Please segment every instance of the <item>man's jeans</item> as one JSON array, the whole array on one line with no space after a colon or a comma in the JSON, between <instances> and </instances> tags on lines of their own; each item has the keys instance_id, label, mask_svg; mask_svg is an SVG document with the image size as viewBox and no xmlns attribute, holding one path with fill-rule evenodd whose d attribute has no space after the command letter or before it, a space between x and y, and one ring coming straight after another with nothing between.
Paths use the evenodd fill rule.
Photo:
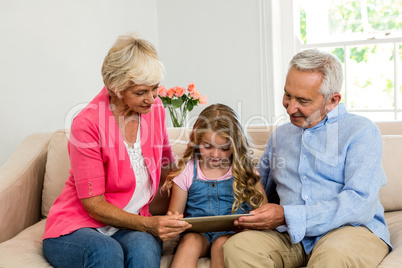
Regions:
<instances>
[{"instance_id":1,"label":"man's jeans","mask_svg":"<svg viewBox=\"0 0 402 268\"><path fill-rule=\"evenodd\" d=\"M162 248L162 241L148 233L130 230L120 230L110 237L103 234L92 228L82 228L70 234L55 238L51 238L43 240L43 246L44 254L49 263L55 267L92 267L96 268L105 267L109 268L118 267L160 267L160 263Z\"/></svg>"}]
</instances>

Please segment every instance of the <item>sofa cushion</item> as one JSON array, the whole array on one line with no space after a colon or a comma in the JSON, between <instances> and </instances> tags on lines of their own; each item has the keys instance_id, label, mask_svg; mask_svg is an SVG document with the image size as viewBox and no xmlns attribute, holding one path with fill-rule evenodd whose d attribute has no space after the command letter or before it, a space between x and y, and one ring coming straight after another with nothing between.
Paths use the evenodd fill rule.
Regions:
<instances>
[{"instance_id":1,"label":"sofa cushion","mask_svg":"<svg viewBox=\"0 0 402 268\"><path fill-rule=\"evenodd\" d=\"M389 212L385 213L385 219L389 229L390 233L390 240L393 247L393 251L381 262L378 268L392 268L401 267L402 261L402 211L395 211L393 212Z\"/></svg>"},{"instance_id":2,"label":"sofa cushion","mask_svg":"<svg viewBox=\"0 0 402 268\"><path fill-rule=\"evenodd\" d=\"M402 183L401 172L400 168L402 167L402 135L382 135L383 145L383 149L382 162L387 179L388 183L381 189L380 194L381 203L383 204L385 211L393 211L402 209L402 198L400 198L400 194L402 187Z\"/></svg>"},{"instance_id":3,"label":"sofa cushion","mask_svg":"<svg viewBox=\"0 0 402 268\"><path fill-rule=\"evenodd\" d=\"M61 192L66 180L68 179L69 175L70 164L67 146L69 134L69 131L63 130L59 130L54 132L52 136L49 144L47 160L44 181L42 197L42 217L47 217L50 209L56 199Z\"/></svg>"},{"instance_id":4,"label":"sofa cushion","mask_svg":"<svg viewBox=\"0 0 402 268\"><path fill-rule=\"evenodd\" d=\"M381 135L402 135L402 121L377 121L375 123L379 129L381 133Z\"/></svg>"},{"instance_id":5,"label":"sofa cushion","mask_svg":"<svg viewBox=\"0 0 402 268\"><path fill-rule=\"evenodd\" d=\"M181 140L179 141L184 141L188 142L189 140L189 136L192 130L192 128L182 127L180 128L168 128L167 130L169 139L171 142L174 141Z\"/></svg>"},{"instance_id":6,"label":"sofa cushion","mask_svg":"<svg viewBox=\"0 0 402 268\"><path fill-rule=\"evenodd\" d=\"M251 141L251 147L264 151L265 145L269 138L271 134L276 128L276 126L272 125L269 125L265 126L249 126L245 129Z\"/></svg>"},{"instance_id":7,"label":"sofa cushion","mask_svg":"<svg viewBox=\"0 0 402 268\"><path fill-rule=\"evenodd\" d=\"M172 149L175 159L176 163L182 158L185 151L187 147L188 142L186 141L169 139L170 143L171 143Z\"/></svg>"},{"instance_id":8,"label":"sofa cushion","mask_svg":"<svg viewBox=\"0 0 402 268\"><path fill-rule=\"evenodd\" d=\"M48 267L52 267L46 260L43 255L42 244L42 237L44 232L46 220L42 220L26 229L13 238L7 241L0 244L0 267L41 267L43 268Z\"/></svg>"}]
</instances>

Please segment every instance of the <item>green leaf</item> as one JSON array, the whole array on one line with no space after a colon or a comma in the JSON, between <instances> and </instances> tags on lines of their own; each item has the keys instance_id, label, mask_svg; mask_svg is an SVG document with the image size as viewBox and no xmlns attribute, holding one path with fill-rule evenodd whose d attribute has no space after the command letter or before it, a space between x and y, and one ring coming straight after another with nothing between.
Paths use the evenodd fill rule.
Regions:
<instances>
[{"instance_id":1,"label":"green leaf","mask_svg":"<svg viewBox=\"0 0 402 268\"><path fill-rule=\"evenodd\" d=\"M163 104L169 104L169 99L168 99L164 97L160 97L162 101Z\"/></svg>"},{"instance_id":2,"label":"green leaf","mask_svg":"<svg viewBox=\"0 0 402 268\"><path fill-rule=\"evenodd\" d=\"M176 99L173 99L172 101L172 105L174 108L178 108L183 104L183 100L180 98Z\"/></svg>"},{"instance_id":3,"label":"green leaf","mask_svg":"<svg viewBox=\"0 0 402 268\"><path fill-rule=\"evenodd\" d=\"M187 104L187 109L188 111L192 111L192 110L194 107L193 103L191 102L193 101L188 101Z\"/></svg>"},{"instance_id":4,"label":"green leaf","mask_svg":"<svg viewBox=\"0 0 402 268\"><path fill-rule=\"evenodd\" d=\"M199 102L199 99L195 100L193 98L192 102L193 106L197 106Z\"/></svg>"}]
</instances>

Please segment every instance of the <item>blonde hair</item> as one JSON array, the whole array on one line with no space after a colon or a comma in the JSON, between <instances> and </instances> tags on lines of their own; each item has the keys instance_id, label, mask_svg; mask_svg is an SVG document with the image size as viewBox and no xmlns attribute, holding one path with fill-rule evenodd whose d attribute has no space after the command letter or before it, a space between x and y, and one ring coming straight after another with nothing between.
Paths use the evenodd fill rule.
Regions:
<instances>
[{"instance_id":1,"label":"blonde hair","mask_svg":"<svg viewBox=\"0 0 402 268\"><path fill-rule=\"evenodd\" d=\"M109 91L118 92L123 91L129 87L136 85L144 85L151 86L159 84L164 76L164 67L154 46L149 42L145 40L137 38L138 37L134 34L120 36L109 51L104 60L101 72L102 72L103 80L106 87Z\"/></svg>"},{"instance_id":2,"label":"blonde hair","mask_svg":"<svg viewBox=\"0 0 402 268\"><path fill-rule=\"evenodd\" d=\"M239 120L237 113L229 107L223 104L215 104L208 107L202 111L194 125L190 136L190 140L184 153L183 158L179 161L178 166L175 170L168 175L162 189L170 194L170 190L173 185L173 179L178 175L183 172L187 163L193 159L197 158L200 154L199 147L204 134L209 132L213 132L220 136L228 139L232 150L232 172L234 179L233 186L233 190L235 201L232 206L232 213L238 210L244 202L248 202L253 209L261 206L263 200L263 196L261 192L258 188L258 184L260 180L260 176L256 173L255 168L249 147L249 141L247 136L244 132Z\"/></svg>"}]
</instances>

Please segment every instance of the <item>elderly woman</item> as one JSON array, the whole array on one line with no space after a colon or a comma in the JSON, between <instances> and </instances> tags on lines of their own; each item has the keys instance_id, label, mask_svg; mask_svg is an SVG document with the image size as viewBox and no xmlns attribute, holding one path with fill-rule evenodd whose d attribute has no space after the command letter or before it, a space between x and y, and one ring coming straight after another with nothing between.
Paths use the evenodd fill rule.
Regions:
<instances>
[{"instance_id":1,"label":"elderly woman","mask_svg":"<svg viewBox=\"0 0 402 268\"><path fill-rule=\"evenodd\" d=\"M150 216L149 204L154 197L160 184L170 169L162 166L174 166L174 159L167 135L163 105L157 95L157 88L164 75L164 68L153 45L146 41L132 36L121 36L107 54L102 67L102 74L105 86L97 96L77 115L72 124L68 146L71 165L70 175L61 194L57 199L51 209L47 220L43 244L44 255L51 264L56 267L159 267L163 241L170 239L191 226L185 222L177 220L183 215Z\"/></svg>"}]
</instances>

